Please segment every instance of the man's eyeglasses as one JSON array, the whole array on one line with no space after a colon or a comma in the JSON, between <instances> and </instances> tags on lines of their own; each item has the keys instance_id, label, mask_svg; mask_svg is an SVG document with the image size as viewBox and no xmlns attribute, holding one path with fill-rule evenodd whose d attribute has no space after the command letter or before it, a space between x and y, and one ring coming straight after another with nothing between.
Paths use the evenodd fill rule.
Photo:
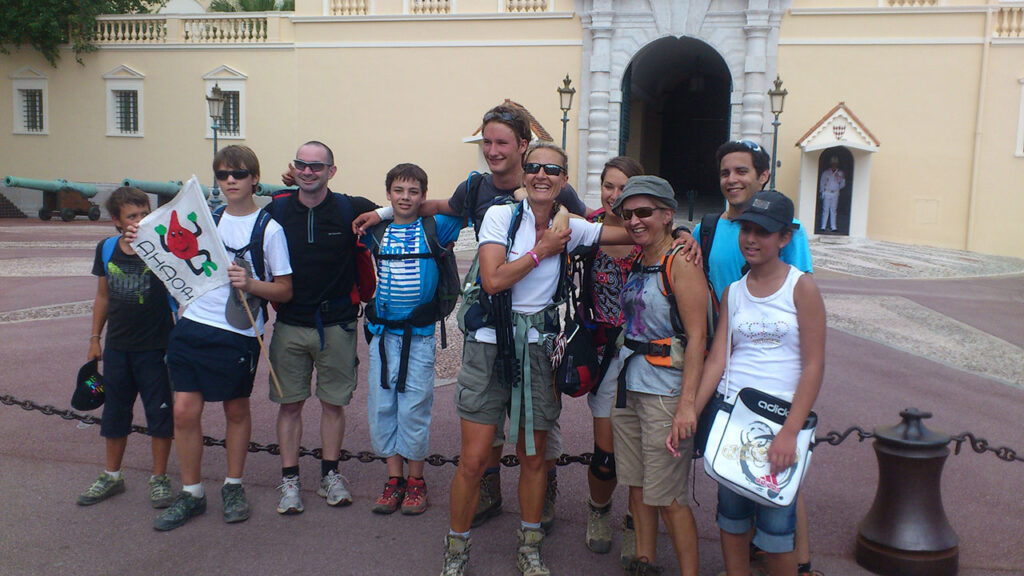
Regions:
<instances>
[{"instance_id":1,"label":"man's eyeglasses","mask_svg":"<svg viewBox=\"0 0 1024 576\"><path fill-rule=\"evenodd\" d=\"M528 163L524 165L524 171L528 174L538 174L542 168L547 176L557 177L561 175L565 172L565 168L559 165L555 164Z\"/></svg>"},{"instance_id":2,"label":"man's eyeglasses","mask_svg":"<svg viewBox=\"0 0 1024 576\"><path fill-rule=\"evenodd\" d=\"M218 170L214 172L216 179L222 181L227 179L229 175L236 180L240 180L248 177L251 175L251 171L247 169L237 169L235 170Z\"/></svg>"},{"instance_id":3,"label":"man's eyeglasses","mask_svg":"<svg viewBox=\"0 0 1024 576\"><path fill-rule=\"evenodd\" d=\"M750 140L743 139L745 140L741 140L733 141L745 147L754 152L760 153L764 152L763 148L758 144Z\"/></svg>"},{"instance_id":4,"label":"man's eyeglasses","mask_svg":"<svg viewBox=\"0 0 1024 576\"><path fill-rule=\"evenodd\" d=\"M639 219L643 219L651 217L655 211L665 209L660 207L639 207L634 209L621 208L619 212L622 219L627 221L632 219L634 215Z\"/></svg>"},{"instance_id":5,"label":"man's eyeglasses","mask_svg":"<svg viewBox=\"0 0 1024 576\"><path fill-rule=\"evenodd\" d=\"M322 162L307 162L296 159L292 161L294 167L297 172L304 172L307 168L314 173L322 172L329 164Z\"/></svg>"}]
</instances>

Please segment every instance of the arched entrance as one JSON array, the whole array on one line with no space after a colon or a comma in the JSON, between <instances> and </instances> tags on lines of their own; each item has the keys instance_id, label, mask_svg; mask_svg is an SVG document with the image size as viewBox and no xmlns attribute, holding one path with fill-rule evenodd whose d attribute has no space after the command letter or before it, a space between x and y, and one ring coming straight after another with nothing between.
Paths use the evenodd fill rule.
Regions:
<instances>
[{"instance_id":1,"label":"arched entrance","mask_svg":"<svg viewBox=\"0 0 1024 576\"><path fill-rule=\"evenodd\" d=\"M720 209L723 201L719 188L715 152L719 145L730 138L730 96L733 78L725 61L715 49L700 40L684 36L661 38L650 43L637 53L623 74L619 153L638 159L649 173L661 176L672 184L680 204L680 213L685 216L691 206L695 218L708 211Z\"/></svg>"}]
</instances>

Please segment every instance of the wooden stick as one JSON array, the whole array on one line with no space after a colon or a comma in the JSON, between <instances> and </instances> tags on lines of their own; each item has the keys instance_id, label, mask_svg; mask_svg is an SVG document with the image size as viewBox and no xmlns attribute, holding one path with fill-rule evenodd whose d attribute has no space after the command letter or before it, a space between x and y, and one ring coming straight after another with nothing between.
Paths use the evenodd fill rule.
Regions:
<instances>
[{"instance_id":1,"label":"wooden stick","mask_svg":"<svg viewBox=\"0 0 1024 576\"><path fill-rule=\"evenodd\" d=\"M243 290L239 288L237 290L257 338L262 355L266 359L270 372L271 378L279 397L283 398L283 394L277 377L269 358L269 354L265 346L261 335L256 327L255 319L248 304L247 299Z\"/></svg>"}]
</instances>

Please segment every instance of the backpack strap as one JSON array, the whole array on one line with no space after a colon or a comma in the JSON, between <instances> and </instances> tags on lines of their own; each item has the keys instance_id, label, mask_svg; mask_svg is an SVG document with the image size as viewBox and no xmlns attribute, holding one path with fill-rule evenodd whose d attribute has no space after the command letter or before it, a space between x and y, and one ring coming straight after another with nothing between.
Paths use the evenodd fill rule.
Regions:
<instances>
[{"instance_id":1,"label":"backpack strap","mask_svg":"<svg viewBox=\"0 0 1024 576\"><path fill-rule=\"evenodd\" d=\"M466 182L466 189L467 191L463 216L464 221L468 224L473 225L475 231L478 237L480 223L474 221L474 212L478 202L479 196L479 190L486 173L482 173L475 171L471 171L468 176Z\"/></svg>"},{"instance_id":2,"label":"backpack strap","mask_svg":"<svg viewBox=\"0 0 1024 576\"><path fill-rule=\"evenodd\" d=\"M713 243L718 222L723 214L721 211L717 213L707 213L702 217L700 225L699 241L703 258L703 267L705 276L709 277L709 258Z\"/></svg>"}]
</instances>

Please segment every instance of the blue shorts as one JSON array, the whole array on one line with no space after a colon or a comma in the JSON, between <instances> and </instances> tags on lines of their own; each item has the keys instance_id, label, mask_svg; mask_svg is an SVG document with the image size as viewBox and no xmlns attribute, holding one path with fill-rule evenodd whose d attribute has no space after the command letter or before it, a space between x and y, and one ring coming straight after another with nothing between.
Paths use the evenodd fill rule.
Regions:
<instances>
[{"instance_id":1,"label":"blue shorts","mask_svg":"<svg viewBox=\"0 0 1024 576\"><path fill-rule=\"evenodd\" d=\"M106 438L124 438L129 434L133 418L133 409L137 397L141 396L150 435L161 438L173 437L173 414L171 388L166 365L164 361L165 350L126 352L107 347L103 353L103 384L106 399L103 408L100 435Z\"/></svg>"},{"instance_id":2,"label":"blue shorts","mask_svg":"<svg viewBox=\"0 0 1024 576\"><path fill-rule=\"evenodd\" d=\"M435 336L413 335L411 339L407 374L404 393L396 392L396 383L399 370L402 335L386 333L374 335L369 345L368 390L368 417L371 442L375 452L384 457L400 455L410 460L424 460L428 452L430 420L434 394ZM389 388L385 390L381 384L381 361L379 351L379 340L385 338Z\"/></svg>"},{"instance_id":3,"label":"blue shorts","mask_svg":"<svg viewBox=\"0 0 1024 576\"><path fill-rule=\"evenodd\" d=\"M259 358L259 345L257 339L182 318L176 324L170 335L167 352L167 364L174 392L200 392L206 402L220 402L240 398L248 398L251 394Z\"/></svg>"},{"instance_id":4,"label":"blue shorts","mask_svg":"<svg viewBox=\"0 0 1024 576\"><path fill-rule=\"evenodd\" d=\"M784 508L774 508L758 504L734 492L720 484L718 490L718 505L717 522L720 529L729 534L746 534L753 522L756 529L753 543L759 548L769 553L786 553L794 551L796 522L796 502Z\"/></svg>"}]
</instances>

